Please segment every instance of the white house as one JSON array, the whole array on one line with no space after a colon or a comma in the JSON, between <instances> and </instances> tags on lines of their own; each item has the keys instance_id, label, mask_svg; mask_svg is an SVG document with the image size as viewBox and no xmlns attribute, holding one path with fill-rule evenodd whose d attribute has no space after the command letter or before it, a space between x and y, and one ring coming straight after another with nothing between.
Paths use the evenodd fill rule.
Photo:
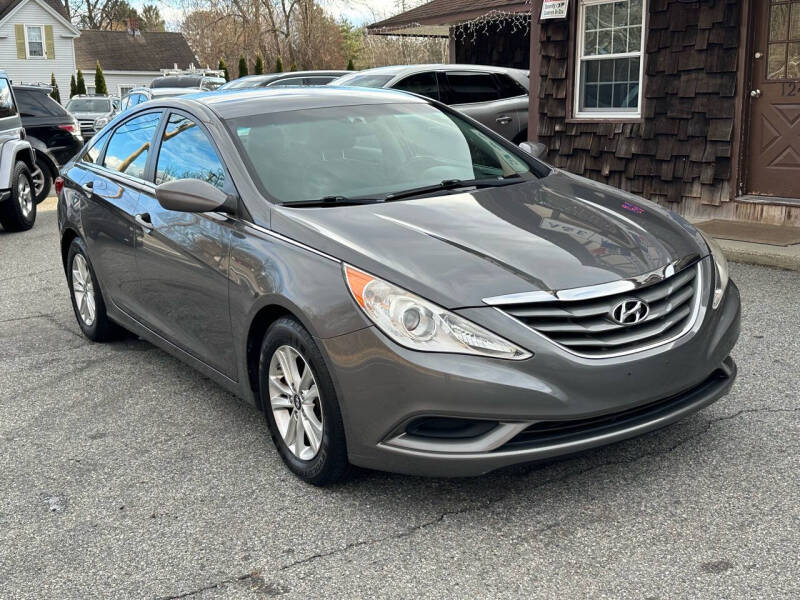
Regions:
<instances>
[{"instance_id":1,"label":"white house","mask_svg":"<svg viewBox=\"0 0 800 600\"><path fill-rule=\"evenodd\" d=\"M146 86L159 75L161 69L186 68L198 62L182 34L173 32L109 31L79 30L72 25L60 0L0 0L0 68L5 69L13 83L50 83L51 73L55 75L63 102L69 98L70 79L79 68L83 71L88 93L94 92L94 73L97 60L102 65L109 93L122 96L133 87Z\"/></svg>"}]
</instances>

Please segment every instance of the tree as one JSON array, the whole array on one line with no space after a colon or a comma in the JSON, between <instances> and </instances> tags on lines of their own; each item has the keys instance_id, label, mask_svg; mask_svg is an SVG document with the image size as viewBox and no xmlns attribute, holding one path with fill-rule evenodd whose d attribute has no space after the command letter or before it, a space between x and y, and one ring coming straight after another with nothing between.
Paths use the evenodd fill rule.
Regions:
<instances>
[{"instance_id":1,"label":"tree","mask_svg":"<svg viewBox=\"0 0 800 600\"><path fill-rule=\"evenodd\" d=\"M55 101L59 103L61 102L59 89L56 81L54 73L51 73L51 83L52 91L50 95Z\"/></svg>"},{"instance_id":2,"label":"tree","mask_svg":"<svg viewBox=\"0 0 800 600\"><path fill-rule=\"evenodd\" d=\"M277 73L282 73L283 71L283 64L282 60L280 56L278 56L276 60L276 62L274 72Z\"/></svg>"},{"instance_id":3,"label":"tree","mask_svg":"<svg viewBox=\"0 0 800 600\"><path fill-rule=\"evenodd\" d=\"M100 95L108 95L107 88L104 75L98 59L96 63L95 80L94 78L95 86L95 94Z\"/></svg>"},{"instance_id":4,"label":"tree","mask_svg":"<svg viewBox=\"0 0 800 600\"><path fill-rule=\"evenodd\" d=\"M298 69L298 67L296 63L294 62L293 61L290 67L290 71L297 71Z\"/></svg>"},{"instance_id":5,"label":"tree","mask_svg":"<svg viewBox=\"0 0 800 600\"><path fill-rule=\"evenodd\" d=\"M226 63L225 63L224 59L220 59L219 62L218 66L218 70L219 70L223 71L224 76L223 74L225 80L229 82L230 79Z\"/></svg>"},{"instance_id":6,"label":"tree","mask_svg":"<svg viewBox=\"0 0 800 600\"><path fill-rule=\"evenodd\" d=\"M347 65L346 69L350 71L356 70L355 67L354 63L352 58L350 58Z\"/></svg>"},{"instance_id":7,"label":"tree","mask_svg":"<svg viewBox=\"0 0 800 600\"><path fill-rule=\"evenodd\" d=\"M140 26L142 31L150 31L161 32L165 31L165 22L161 15L158 7L154 4L147 4L142 7Z\"/></svg>"},{"instance_id":8,"label":"tree","mask_svg":"<svg viewBox=\"0 0 800 600\"><path fill-rule=\"evenodd\" d=\"M264 72L264 63L262 58L260 54L258 54L256 60L254 68L254 74L259 75L263 74Z\"/></svg>"},{"instance_id":9,"label":"tree","mask_svg":"<svg viewBox=\"0 0 800 600\"><path fill-rule=\"evenodd\" d=\"M238 68L239 72L239 77L243 77L248 75L248 69L247 62L244 56L240 56Z\"/></svg>"},{"instance_id":10,"label":"tree","mask_svg":"<svg viewBox=\"0 0 800 600\"><path fill-rule=\"evenodd\" d=\"M71 98L77 94L77 87L76 83L75 76L74 74L71 75L70 84L70 98Z\"/></svg>"},{"instance_id":11,"label":"tree","mask_svg":"<svg viewBox=\"0 0 800 600\"><path fill-rule=\"evenodd\" d=\"M84 77L82 72L79 68L77 72L76 87L76 95L85 95L87 92L85 84Z\"/></svg>"}]
</instances>

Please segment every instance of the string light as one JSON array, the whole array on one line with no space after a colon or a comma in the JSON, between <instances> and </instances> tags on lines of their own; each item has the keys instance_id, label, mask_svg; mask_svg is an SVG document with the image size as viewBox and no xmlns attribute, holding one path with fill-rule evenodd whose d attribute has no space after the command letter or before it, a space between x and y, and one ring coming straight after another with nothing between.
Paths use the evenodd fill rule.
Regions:
<instances>
[{"instance_id":1,"label":"string light","mask_svg":"<svg viewBox=\"0 0 800 600\"><path fill-rule=\"evenodd\" d=\"M531 11L514 12L492 9L486 13L470 20L459 23L453 26L453 36L455 40L475 42L479 35L489 35L508 29L511 35L521 31L525 35L529 35ZM369 34L390 35L414 35L409 33L401 33L406 30L422 29L423 31L430 26L415 22L400 26L373 28L368 28ZM432 36L436 37L448 37L446 36ZM425 37L424 33L419 37Z\"/></svg>"}]
</instances>

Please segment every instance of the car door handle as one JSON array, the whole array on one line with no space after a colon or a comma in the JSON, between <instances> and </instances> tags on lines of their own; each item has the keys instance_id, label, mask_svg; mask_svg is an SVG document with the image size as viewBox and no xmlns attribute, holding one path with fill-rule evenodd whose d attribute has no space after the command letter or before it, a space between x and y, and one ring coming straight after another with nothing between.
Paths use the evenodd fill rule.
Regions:
<instances>
[{"instance_id":1,"label":"car door handle","mask_svg":"<svg viewBox=\"0 0 800 600\"><path fill-rule=\"evenodd\" d=\"M502 124L506 124L510 123L513 119L509 116L501 116L496 119L496 122Z\"/></svg>"},{"instance_id":2,"label":"car door handle","mask_svg":"<svg viewBox=\"0 0 800 600\"><path fill-rule=\"evenodd\" d=\"M151 221L150 213L141 213L134 216L135 221L145 232L149 233L154 227Z\"/></svg>"}]
</instances>

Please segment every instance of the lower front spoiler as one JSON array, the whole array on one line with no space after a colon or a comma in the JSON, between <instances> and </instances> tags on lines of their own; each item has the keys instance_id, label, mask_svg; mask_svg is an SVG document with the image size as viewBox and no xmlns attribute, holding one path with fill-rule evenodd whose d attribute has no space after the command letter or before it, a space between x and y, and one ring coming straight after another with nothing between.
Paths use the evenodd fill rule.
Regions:
<instances>
[{"instance_id":1,"label":"lower front spoiler","mask_svg":"<svg viewBox=\"0 0 800 600\"><path fill-rule=\"evenodd\" d=\"M480 452L460 452L432 451L430 443L427 450L414 449L399 436L383 442L368 456L350 455L350 461L359 466L400 473L438 477L474 476L514 464L533 462L576 453L630 438L667 426L711 404L729 392L737 374L737 366L729 356L710 377L695 387L664 402L654 403L653 410L642 409L635 414L620 418L616 424L605 419L602 426L594 427L588 426L581 432L559 438L552 436L538 440L534 437L525 437L524 431L528 423L516 424L515 431L519 435L493 450Z\"/></svg>"}]
</instances>

